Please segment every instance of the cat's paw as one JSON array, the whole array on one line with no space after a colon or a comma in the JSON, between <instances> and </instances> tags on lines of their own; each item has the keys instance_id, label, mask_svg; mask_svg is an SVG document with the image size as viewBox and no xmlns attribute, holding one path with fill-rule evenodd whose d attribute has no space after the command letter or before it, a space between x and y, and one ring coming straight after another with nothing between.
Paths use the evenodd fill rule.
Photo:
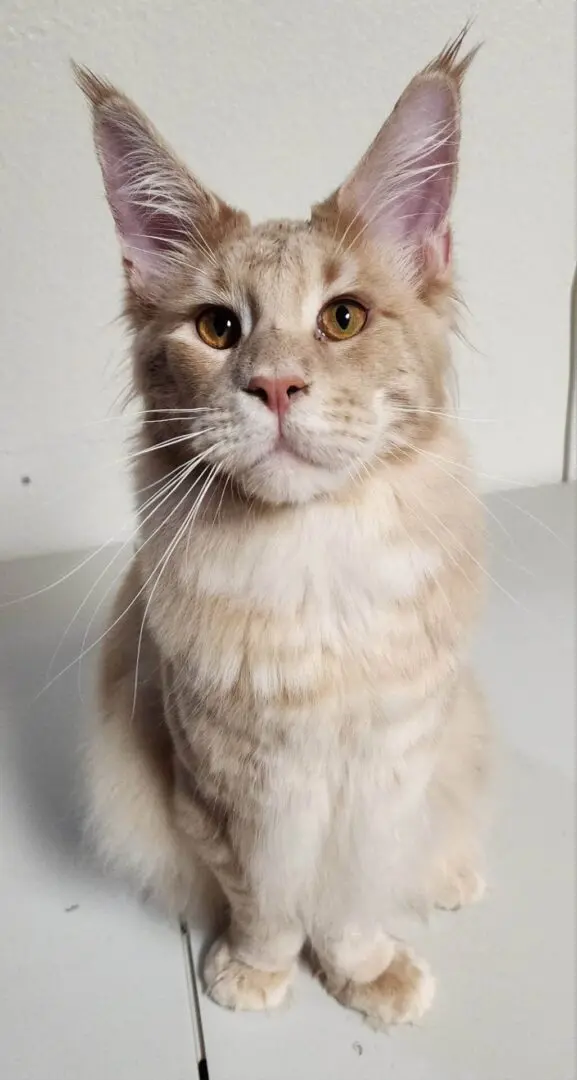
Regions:
<instances>
[{"instance_id":1,"label":"cat's paw","mask_svg":"<svg viewBox=\"0 0 577 1080\"><path fill-rule=\"evenodd\" d=\"M461 907L479 902L483 897L486 891L486 883L483 877L471 867L466 865L461 865L448 872L438 884L435 891L434 901L436 906L444 910L456 910Z\"/></svg>"},{"instance_id":2,"label":"cat's paw","mask_svg":"<svg viewBox=\"0 0 577 1080\"><path fill-rule=\"evenodd\" d=\"M226 937L221 937L213 944L206 958L203 972L206 991L215 1002L224 1007L235 1010L266 1010L278 1007L285 1000L291 981L292 969L275 972L270 972L257 969L234 957Z\"/></svg>"},{"instance_id":3,"label":"cat's paw","mask_svg":"<svg viewBox=\"0 0 577 1080\"><path fill-rule=\"evenodd\" d=\"M327 987L342 1004L362 1013L371 1021L382 1027L404 1023L415 1023L429 1010L434 997L436 983L427 964L415 957L411 949L398 945L392 960L386 970L369 982L361 983L349 980L343 985L331 989L330 976L327 981Z\"/></svg>"}]
</instances>

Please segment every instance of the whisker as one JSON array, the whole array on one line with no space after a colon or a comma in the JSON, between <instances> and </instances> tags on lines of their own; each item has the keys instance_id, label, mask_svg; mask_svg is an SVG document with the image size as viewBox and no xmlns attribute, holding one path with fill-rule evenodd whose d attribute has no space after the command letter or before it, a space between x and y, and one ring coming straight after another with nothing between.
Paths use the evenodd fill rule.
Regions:
<instances>
[{"instance_id":1,"label":"whisker","mask_svg":"<svg viewBox=\"0 0 577 1080\"><path fill-rule=\"evenodd\" d=\"M219 413L219 418L224 421L228 418L228 414L219 409L205 408L186 410L144 410L140 412L129 412L116 416L101 417L67 429L47 435L39 441L26 441L27 448L49 446L63 442L70 436L111 423L127 424L127 427L153 424L168 423L172 421L188 421L200 417L207 420L215 419L215 414ZM157 418L145 419L150 412L168 414Z\"/></svg>"},{"instance_id":2,"label":"whisker","mask_svg":"<svg viewBox=\"0 0 577 1080\"><path fill-rule=\"evenodd\" d=\"M454 466L479 477L510 485L511 488L524 489L526 485L510 478L487 473L461 462L453 461L442 456L432 451L421 450L420 452L437 461L442 461L446 464ZM535 515L509 498L503 492L497 491L492 493L493 496L506 502L520 513L540 526L556 540L566 550L570 546L548 525ZM512 538L498 518L486 505L483 500L479 500L489 515L498 525L512 543ZM414 451L417 447L410 446ZM462 485L469 490L468 485ZM453 476L452 472L447 474Z\"/></svg>"},{"instance_id":3,"label":"whisker","mask_svg":"<svg viewBox=\"0 0 577 1080\"><path fill-rule=\"evenodd\" d=\"M121 620L135 604L146 587L148 583L148 579L125 609L101 635L64 668L45 684L35 700L42 694L48 690L53 683L91 652ZM170 514L162 523L163 525L182 504L190 493L188 490L173 509ZM93 614L90 624L91 626L97 613L101 607L110 591L109 589ZM216 444L205 453L217 448L220 444ZM137 554L142 549L138 549Z\"/></svg>"},{"instance_id":4,"label":"whisker","mask_svg":"<svg viewBox=\"0 0 577 1080\"><path fill-rule=\"evenodd\" d=\"M439 462L443 461L447 464L459 467L459 463L446 459L435 453L415 446L407 441L407 445L411 450L435 464L438 469L464 490L482 507L484 512L492 519L511 544L513 544L512 537L500 520L490 509L486 504L470 486L466 484L452 472L442 466ZM476 476L476 471L470 467L469 471Z\"/></svg>"},{"instance_id":5,"label":"whisker","mask_svg":"<svg viewBox=\"0 0 577 1080\"><path fill-rule=\"evenodd\" d=\"M212 468L211 472L192 508L179 528L168 549L148 597L142 617L137 646L132 713L133 718L135 713L138 690L138 676L142 642L149 609L163 573L176 547L187 530L190 538L191 529L206 493L209 489L213 479L220 469L220 465L216 464Z\"/></svg>"},{"instance_id":6,"label":"whisker","mask_svg":"<svg viewBox=\"0 0 577 1080\"><path fill-rule=\"evenodd\" d=\"M492 492L493 496L503 501L540 527L559 543L566 551L571 546L560 536L545 522L526 508L520 505L500 492ZM525 485L519 485L522 487Z\"/></svg>"},{"instance_id":7,"label":"whisker","mask_svg":"<svg viewBox=\"0 0 577 1080\"><path fill-rule=\"evenodd\" d=\"M186 461L176 466L167 473L162 475L160 478L138 488L132 490L132 495L139 495L153 488L163 484L172 476L176 473L186 468L190 461Z\"/></svg>"},{"instance_id":8,"label":"whisker","mask_svg":"<svg viewBox=\"0 0 577 1080\"><path fill-rule=\"evenodd\" d=\"M124 573L124 566L113 580L93 612L83 638L80 655L72 664L77 662L81 665L83 658L99 641L95 642L86 649L86 645L91 628L99 612L105 603L108 597ZM136 558L142 551L154 538L178 510L192 492L199 481L197 480L187 489L182 497L151 534L144 539L134 554ZM199 455L190 463L186 463L186 472L170 490L162 502L174 494L180 485L208 455L221 444L217 443ZM113 564L121 554L133 537L131 537L116 554L106 568L99 580L108 572ZM156 513L161 503L154 507L153 511L137 524L136 534L141 530L143 525ZM117 624L113 623L104 633L103 638ZM65 669L54 678L60 677L67 669ZM96 582L90 591L93 592L98 582ZM45 688L46 690L51 685L50 681ZM203 469L201 477L205 474ZM148 584L149 578L144 587Z\"/></svg>"},{"instance_id":9,"label":"whisker","mask_svg":"<svg viewBox=\"0 0 577 1080\"><path fill-rule=\"evenodd\" d=\"M440 526L459 543L461 549L496 588L515 606L528 613L528 609L495 578L480 561L472 553L464 544L460 543L451 531L435 513L434 516ZM468 576L466 575L470 583L473 584Z\"/></svg>"},{"instance_id":10,"label":"whisker","mask_svg":"<svg viewBox=\"0 0 577 1080\"><path fill-rule=\"evenodd\" d=\"M232 476L229 470L230 465L233 459L233 454L226 456L222 463L222 470L225 474L225 481L223 485L220 498L213 521L213 526L215 526L220 514L224 499L229 483L232 483Z\"/></svg>"},{"instance_id":11,"label":"whisker","mask_svg":"<svg viewBox=\"0 0 577 1080\"><path fill-rule=\"evenodd\" d=\"M180 475L174 480L165 483L161 490L152 495L139 509L139 513L148 509L150 505L155 504L150 514L137 524L128 537L95 580L65 629L48 666L46 677L49 679L57 656L73 625L101 581L107 575L114 564L132 542L138 533L139 528L149 520L186 478L195 466L195 460L191 463L188 462L178 468ZM113 586L117 582L124 571L124 567L120 575L113 580ZM92 624L92 619L87 629L87 634ZM82 646L84 647L86 639L86 634Z\"/></svg>"},{"instance_id":12,"label":"whisker","mask_svg":"<svg viewBox=\"0 0 577 1080\"><path fill-rule=\"evenodd\" d=\"M169 447L187 442L206 434L214 432L218 428L213 427L194 432L183 434L161 442L137 451L122 458L116 460L115 464L124 464L144 455Z\"/></svg>"},{"instance_id":13,"label":"whisker","mask_svg":"<svg viewBox=\"0 0 577 1080\"><path fill-rule=\"evenodd\" d=\"M209 476L198 497L197 502L198 508L205 497L204 496L217 472L222 468L218 463L212 467L212 471L209 472ZM185 560L187 567L189 564L189 544L191 535L191 531L189 529L189 534L187 540L187 545L185 551Z\"/></svg>"},{"instance_id":14,"label":"whisker","mask_svg":"<svg viewBox=\"0 0 577 1080\"><path fill-rule=\"evenodd\" d=\"M113 534L97 549L91 552L79 563L70 570L55 581L31 593L0 603L0 609L11 607L28 601L36 598L48 592L69 580L73 575L82 569L98 556L107 546L115 541L117 534Z\"/></svg>"},{"instance_id":15,"label":"whisker","mask_svg":"<svg viewBox=\"0 0 577 1080\"><path fill-rule=\"evenodd\" d=\"M441 539L435 531L421 517L417 515L418 522L424 526L434 538L451 561L455 567L459 570L477 594L480 590L477 586L466 572L457 557ZM464 553L470 556L470 553L463 543L438 515L419 498L413 489L411 493L411 500L416 499L419 505L424 512L432 516L438 525L442 527L456 546Z\"/></svg>"},{"instance_id":16,"label":"whisker","mask_svg":"<svg viewBox=\"0 0 577 1080\"><path fill-rule=\"evenodd\" d=\"M437 416L441 418L470 423L494 423L498 422L496 417L483 418L475 417L470 417L461 412L457 413L453 413L436 408L426 408L419 406L402 406L392 403L392 409L396 412L411 415L428 415Z\"/></svg>"},{"instance_id":17,"label":"whisker","mask_svg":"<svg viewBox=\"0 0 577 1080\"><path fill-rule=\"evenodd\" d=\"M506 596L514 605L529 613L522 603L509 592L465 546L461 545L463 550L471 560L502 594ZM452 480L459 484L482 505L486 512L488 509L482 500L456 477L446 470L440 469ZM456 540L456 538L441 519L437 518L439 524ZM424 451L420 451L416 446L411 448L418 453L422 453L427 456ZM510 534L504 530L506 536L511 540ZM495 517L496 522L501 525L497 517ZM438 466L438 462L432 462ZM490 516L493 516L490 511Z\"/></svg>"}]
</instances>

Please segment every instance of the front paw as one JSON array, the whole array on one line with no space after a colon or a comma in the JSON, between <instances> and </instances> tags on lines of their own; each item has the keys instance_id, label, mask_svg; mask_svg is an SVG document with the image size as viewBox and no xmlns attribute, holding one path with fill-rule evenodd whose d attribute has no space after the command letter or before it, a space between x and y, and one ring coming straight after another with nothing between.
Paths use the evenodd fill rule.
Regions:
<instances>
[{"instance_id":1,"label":"front paw","mask_svg":"<svg viewBox=\"0 0 577 1080\"><path fill-rule=\"evenodd\" d=\"M436 983L426 963L416 958L411 949L398 945L389 966L370 982L359 982L352 980L332 986L330 973L326 979L326 987L342 1004L359 1012L378 1025L386 1028L393 1024L414 1023L421 1019L430 1007L434 997Z\"/></svg>"},{"instance_id":2,"label":"front paw","mask_svg":"<svg viewBox=\"0 0 577 1080\"><path fill-rule=\"evenodd\" d=\"M209 951L204 964L204 979L206 991L215 1002L224 1007L235 1010L266 1010L278 1007L285 999L291 983L292 969L280 971L267 971L256 968L234 957L227 939L224 935L214 943Z\"/></svg>"}]
</instances>

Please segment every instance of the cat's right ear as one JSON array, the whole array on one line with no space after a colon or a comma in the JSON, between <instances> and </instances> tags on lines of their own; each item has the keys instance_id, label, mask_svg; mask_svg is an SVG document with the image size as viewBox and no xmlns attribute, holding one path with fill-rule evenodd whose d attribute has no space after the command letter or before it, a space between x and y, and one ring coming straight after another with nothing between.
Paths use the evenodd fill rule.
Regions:
<instances>
[{"instance_id":1,"label":"cat's right ear","mask_svg":"<svg viewBox=\"0 0 577 1080\"><path fill-rule=\"evenodd\" d=\"M211 253L207 238L224 218L229 219L236 213L214 195L202 187L168 147L141 111L124 95L86 69L73 65L77 82L92 106L94 139L109 204L114 218L129 286L142 299L153 300L186 257L194 250L211 259Z\"/></svg>"}]
</instances>

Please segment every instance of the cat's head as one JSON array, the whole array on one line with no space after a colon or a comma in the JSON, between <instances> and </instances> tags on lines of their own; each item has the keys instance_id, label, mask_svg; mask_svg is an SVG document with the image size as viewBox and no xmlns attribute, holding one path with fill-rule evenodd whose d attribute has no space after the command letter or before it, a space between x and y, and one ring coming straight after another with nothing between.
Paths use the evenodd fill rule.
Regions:
<instances>
[{"instance_id":1,"label":"cat's head","mask_svg":"<svg viewBox=\"0 0 577 1080\"><path fill-rule=\"evenodd\" d=\"M403 453L427 437L442 411L452 305L450 209L456 181L460 128L460 84L471 57L458 58L463 34L410 83L358 166L335 193L313 209L308 222L274 222L256 226L204 188L174 155L138 109L123 95L85 70L77 76L93 107L95 139L107 194L121 246L127 285L127 312L135 331L135 384L150 412L149 443L173 440L163 452L180 462L197 457L205 469L233 479L237 488L268 503L298 502L336 491L390 455Z\"/></svg>"}]
</instances>

